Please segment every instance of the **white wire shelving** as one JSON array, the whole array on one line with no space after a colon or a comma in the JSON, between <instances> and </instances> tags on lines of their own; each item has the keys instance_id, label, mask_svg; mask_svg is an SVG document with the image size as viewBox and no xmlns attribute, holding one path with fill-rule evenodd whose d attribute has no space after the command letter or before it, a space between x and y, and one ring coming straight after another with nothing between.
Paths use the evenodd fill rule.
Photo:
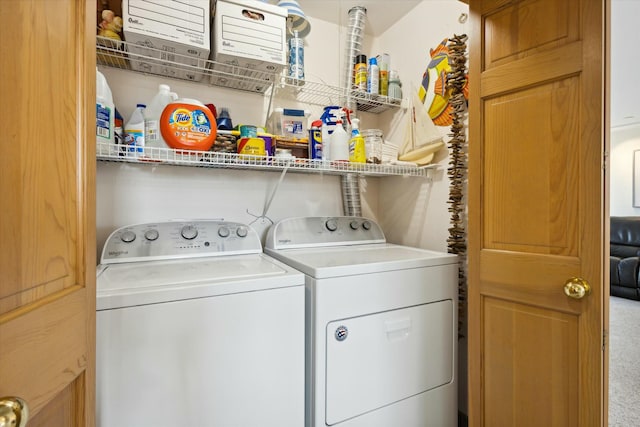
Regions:
<instances>
[{"instance_id":1,"label":"white wire shelving","mask_svg":"<svg viewBox=\"0 0 640 427\"><path fill-rule=\"evenodd\" d=\"M340 162L327 162L323 161L297 158L284 159L273 157L263 157L211 151L197 151L166 148L145 148L140 152L132 151L127 146L98 142L96 149L96 157L100 161L122 162L153 165L170 165L209 168L236 169L270 171L281 171L285 169L289 172L342 175L353 174L367 176L405 176L430 178L430 173L437 168L436 164L419 167L415 165L399 164L375 164Z\"/></svg>"},{"instance_id":2,"label":"white wire shelving","mask_svg":"<svg viewBox=\"0 0 640 427\"><path fill-rule=\"evenodd\" d=\"M339 105L349 95L357 102L358 110L377 114L395 108L401 108L401 100L354 90L349 93L347 89L310 81L290 79L282 75L278 69L268 72L188 56L107 38L97 37L97 63L101 65L146 74L160 75L169 78L190 81L205 85L210 85L274 96L283 96L301 103L324 106L329 105Z\"/></svg>"}]
</instances>

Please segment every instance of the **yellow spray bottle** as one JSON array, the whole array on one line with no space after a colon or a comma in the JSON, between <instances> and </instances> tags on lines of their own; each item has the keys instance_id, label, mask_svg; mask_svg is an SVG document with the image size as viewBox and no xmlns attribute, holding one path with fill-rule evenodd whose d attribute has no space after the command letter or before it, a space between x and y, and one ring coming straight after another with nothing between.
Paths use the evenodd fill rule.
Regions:
<instances>
[{"instance_id":1,"label":"yellow spray bottle","mask_svg":"<svg viewBox=\"0 0 640 427\"><path fill-rule=\"evenodd\" d=\"M365 141L360 133L359 128L359 119L353 117L352 122L352 135L349 144L349 161L353 163L366 163Z\"/></svg>"}]
</instances>

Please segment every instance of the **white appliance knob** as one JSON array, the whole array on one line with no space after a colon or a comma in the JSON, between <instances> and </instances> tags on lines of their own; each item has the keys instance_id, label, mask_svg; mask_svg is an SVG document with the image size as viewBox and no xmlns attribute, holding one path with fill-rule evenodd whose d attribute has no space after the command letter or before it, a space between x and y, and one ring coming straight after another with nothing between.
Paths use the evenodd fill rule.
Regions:
<instances>
[{"instance_id":1,"label":"white appliance knob","mask_svg":"<svg viewBox=\"0 0 640 427\"><path fill-rule=\"evenodd\" d=\"M223 238L225 238L229 236L230 234L230 230L226 227L220 227L218 230L218 235Z\"/></svg>"},{"instance_id":2,"label":"white appliance knob","mask_svg":"<svg viewBox=\"0 0 640 427\"><path fill-rule=\"evenodd\" d=\"M333 219L330 219L326 221L325 226L328 229L326 230L332 231L332 232L337 230L338 226L337 220Z\"/></svg>"},{"instance_id":3,"label":"white appliance knob","mask_svg":"<svg viewBox=\"0 0 640 427\"><path fill-rule=\"evenodd\" d=\"M154 229L150 229L152 230L147 230L144 235L145 238L149 241L154 241L158 239L159 235L158 231Z\"/></svg>"},{"instance_id":4,"label":"white appliance knob","mask_svg":"<svg viewBox=\"0 0 640 427\"><path fill-rule=\"evenodd\" d=\"M350 228L355 231L356 230L359 228L359 224L358 221L354 220L350 222Z\"/></svg>"},{"instance_id":5,"label":"white appliance knob","mask_svg":"<svg viewBox=\"0 0 640 427\"><path fill-rule=\"evenodd\" d=\"M371 224L370 221L364 221L362 225L363 229L368 230L372 229L371 228Z\"/></svg>"},{"instance_id":6,"label":"white appliance knob","mask_svg":"<svg viewBox=\"0 0 640 427\"><path fill-rule=\"evenodd\" d=\"M193 226L191 225L187 225L181 228L181 234L183 238L188 240L192 240L197 237L198 233L197 229Z\"/></svg>"},{"instance_id":7,"label":"white appliance knob","mask_svg":"<svg viewBox=\"0 0 640 427\"><path fill-rule=\"evenodd\" d=\"M242 227L238 227L238 228L236 231L237 236L243 238L247 236L248 232L248 231L246 228Z\"/></svg>"},{"instance_id":8,"label":"white appliance knob","mask_svg":"<svg viewBox=\"0 0 640 427\"><path fill-rule=\"evenodd\" d=\"M132 242L135 240L136 236L134 232L129 230L122 233L120 237L123 242L128 243Z\"/></svg>"}]
</instances>

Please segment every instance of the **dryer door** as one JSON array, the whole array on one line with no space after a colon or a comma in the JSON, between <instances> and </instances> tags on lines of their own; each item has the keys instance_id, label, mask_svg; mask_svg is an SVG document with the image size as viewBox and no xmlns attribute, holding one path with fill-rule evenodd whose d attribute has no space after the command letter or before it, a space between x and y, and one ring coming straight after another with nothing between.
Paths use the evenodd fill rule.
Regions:
<instances>
[{"instance_id":1,"label":"dryer door","mask_svg":"<svg viewBox=\"0 0 640 427\"><path fill-rule=\"evenodd\" d=\"M452 300L441 301L327 323L326 333L326 423L332 425L448 383L453 380L454 365L454 305Z\"/></svg>"}]
</instances>

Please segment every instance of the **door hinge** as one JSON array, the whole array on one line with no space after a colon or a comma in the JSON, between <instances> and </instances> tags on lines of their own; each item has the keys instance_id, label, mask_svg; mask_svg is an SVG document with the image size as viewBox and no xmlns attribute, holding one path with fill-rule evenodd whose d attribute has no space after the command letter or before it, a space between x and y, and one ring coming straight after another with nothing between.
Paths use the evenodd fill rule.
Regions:
<instances>
[{"instance_id":1,"label":"door hinge","mask_svg":"<svg viewBox=\"0 0 640 427\"><path fill-rule=\"evenodd\" d=\"M608 335L607 330L603 330L602 350L603 351L604 351L607 345L608 341Z\"/></svg>"}]
</instances>

